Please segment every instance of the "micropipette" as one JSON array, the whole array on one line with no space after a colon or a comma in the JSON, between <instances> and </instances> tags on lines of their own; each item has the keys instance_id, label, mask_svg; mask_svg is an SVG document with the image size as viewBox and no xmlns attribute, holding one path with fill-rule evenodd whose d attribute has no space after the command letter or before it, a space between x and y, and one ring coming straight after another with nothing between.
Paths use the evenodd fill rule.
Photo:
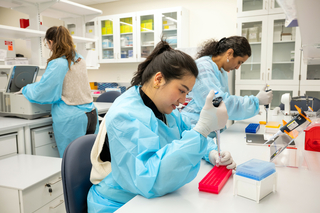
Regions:
<instances>
[{"instance_id":1,"label":"micropipette","mask_svg":"<svg viewBox=\"0 0 320 213\"><path fill-rule=\"evenodd\" d=\"M280 135L285 133L291 137L292 139L292 137L289 133L296 129L297 128L302 125L306 122L308 122L309 125L311 122L311 121L307 116L300 108L295 105L296 108L299 113L297 116L296 116L291 120L287 123L282 126L277 133L272 136L269 140L264 143L265 144L273 140Z\"/></svg>"},{"instance_id":2,"label":"micropipette","mask_svg":"<svg viewBox=\"0 0 320 213\"><path fill-rule=\"evenodd\" d=\"M219 162L215 165L218 166L219 166L220 160L221 159L220 152L220 130L217 130L215 131L216 135L217 149L218 147ZM223 97L217 97L213 99L212 102L215 107L219 107L220 104L223 99L221 98ZM217 92L215 92L215 95L219 93Z\"/></svg>"},{"instance_id":3,"label":"micropipette","mask_svg":"<svg viewBox=\"0 0 320 213\"><path fill-rule=\"evenodd\" d=\"M266 125L268 122L268 117L269 105L271 104L266 104L268 105L263 105L265 106L266 116ZM268 89L269 85L267 85L266 92L272 91L270 90L272 89Z\"/></svg>"}]
</instances>

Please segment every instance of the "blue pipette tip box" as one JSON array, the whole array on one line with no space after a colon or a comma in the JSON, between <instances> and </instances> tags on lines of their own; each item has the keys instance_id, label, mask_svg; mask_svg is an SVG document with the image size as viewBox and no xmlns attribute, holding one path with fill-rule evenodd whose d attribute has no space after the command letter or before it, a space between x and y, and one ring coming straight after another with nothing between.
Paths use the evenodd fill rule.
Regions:
<instances>
[{"instance_id":1,"label":"blue pipette tip box","mask_svg":"<svg viewBox=\"0 0 320 213\"><path fill-rule=\"evenodd\" d=\"M255 123L251 123L245 128L245 132L248 133L256 133L260 128L260 124Z\"/></svg>"},{"instance_id":2,"label":"blue pipette tip box","mask_svg":"<svg viewBox=\"0 0 320 213\"><path fill-rule=\"evenodd\" d=\"M248 178L259 181L267 177L275 172L275 165L274 163L256 159L252 159L238 166L237 165L236 175L242 176Z\"/></svg>"}]
</instances>

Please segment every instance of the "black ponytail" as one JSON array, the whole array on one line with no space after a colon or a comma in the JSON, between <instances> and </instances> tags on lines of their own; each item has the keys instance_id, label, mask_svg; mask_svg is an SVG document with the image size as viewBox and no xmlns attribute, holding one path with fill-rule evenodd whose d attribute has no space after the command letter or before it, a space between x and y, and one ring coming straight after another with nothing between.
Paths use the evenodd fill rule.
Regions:
<instances>
[{"instance_id":1,"label":"black ponytail","mask_svg":"<svg viewBox=\"0 0 320 213\"><path fill-rule=\"evenodd\" d=\"M248 41L245 37L237 36L230 36L232 37L225 38L225 37L218 41L217 41L213 39L207 41L202 45L202 49L197 53L197 59L202 57L205 56L217 56L222 54L226 52L230 48L234 50L233 56L235 57L239 56L242 57L246 56L250 57L251 55L251 48Z\"/></svg>"},{"instance_id":2,"label":"black ponytail","mask_svg":"<svg viewBox=\"0 0 320 213\"><path fill-rule=\"evenodd\" d=\"M142 85L149 81L156 73L160 71L163 75L166 81L168 82L172 79L181 79L185 75L189 73L197 77L198 73L197 67L194 61L191 56L178 50L172 49L168 43L162 38L153 51L146 59L145 61L139 64L138 69L135 73L131 81L131 86Z\"/></svg>"}]
</instances>

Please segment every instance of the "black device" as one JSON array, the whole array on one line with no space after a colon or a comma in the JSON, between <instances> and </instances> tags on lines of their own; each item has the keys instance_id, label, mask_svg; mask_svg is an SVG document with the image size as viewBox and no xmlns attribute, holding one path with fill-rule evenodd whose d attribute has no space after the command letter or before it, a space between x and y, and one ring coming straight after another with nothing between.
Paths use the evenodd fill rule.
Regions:
<instances>
[{"instance_id":1,"label":"black device","mask_svg":"<svg viewBox=\"0 0 320 213\"><path fill-rule=\"evenodd\" d=\"M212 102L215 107L219 107L220 104L223 99L222 97L217 97L213 99Z\"/></svg>"}]
</instances>

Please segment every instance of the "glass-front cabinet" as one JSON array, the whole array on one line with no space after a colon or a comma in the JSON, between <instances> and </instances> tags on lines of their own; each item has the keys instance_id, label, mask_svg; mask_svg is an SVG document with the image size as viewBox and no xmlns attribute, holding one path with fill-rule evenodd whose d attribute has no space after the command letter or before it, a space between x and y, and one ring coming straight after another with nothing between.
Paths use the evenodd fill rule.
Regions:
<instances>
[{"instance_id":1,"label":"glass-front cabinet","mask_svg":"<svg viewBox=\"0 0 320 213\"><path fill-rule=\"evenodd\" d=\"M283 13L283 11L279 4L278 4L276 0L238 0L237 5L238 3L237 7L238 17L242 17L260 15L265 15L270 14Z\"/></svg>"},{"instance_id":2,"label":"glass-front cabinet","mask_svg":"<svg viewBox=\"0 0 320 213\"><path fill-rule=\"evenodd\" d=\"M281 99L282 95L286 93L290 93L290 96L293 97L298 96L299 86L290 86L284 87L277 85L269 85L273 92L273 97L272 101L270 105L270 108L273 109L281 104ZM261 85L236 85L235 94L235 95L240 96L249 96L251 95L256 96L262 88L261 89Z\"/></svg>"},{"instance_id":3,"label":"glass-front cabinet","mask_svg":"<svg viewBox=\"0 0 320 213\"><path fill-rule=\"evenodd\" d=\"M146 59L154 49L162 37L169 43L172 48L185 47L189 47L189 27L189 15L187 10L181 7L175 7L177 8L172 8L147 11L142 11L134 13L102 17L99 18L99 28L101 41L100 56L100 63L117 62L138 62Z\"/></svg>"},{"instance_id":4,"label":"glass-front cabinet","mask_svg":"<svg viewBox=\"0 0 320 213\"><path fill-rule=\"evenodd\" d=\"M238 34L243 36L247 38L251 48L251 55L245 63L241 65L239 69L236 71L236 80L238 84L263 84L265 81L267 62L266 57L267 59L267 16L258 16L260 17L244 18L238 18Z\"/></svg>"},{"instance_id":5,"label":"glass-front cabinet","mask_svg":"<svg viewBox=\"0 0 320 213\"><path fill-rule=\"evenodd\" d=\"M162 34L165 40L169 43L172 48L176 48L177 46L177 37L178 27L177 12L169 12L167 13L161 13L162 20L162 24L161 31L162 29Z\"/></svg>"},{"instance_id":6,"label":"glass-front cabinet","mask_svg":"<svg viewBox=\"0 0 320 213\"><path fill-rule=\"evenodd\" d=\"M301 65L301 82L300 84L304 86L311 86L309 85L319 86L320 84L320 64L308 64L304 62L302 62Z\"/></svg>"},{"instance_id":7,"label":"glass-front cabinet","mask_svg":"<svg viewBox=\"0 0 320 213\"><path fill-rule=\"evenodd\" d=\"M157 31L155 22L157 17L156 18L156 14L155 14L150 11L151 12L147 12L138 14L137 23L139 29L138 32L138 57L139 61L142 61L146 59L151 53L154 49L157 43L157 35L159 34Z\"/></svg>"},{"instance_id":8,"label":"glass-front cabinet","mask_svg":"<svg viewBox=\"0 0 320 213\"><path fill-rule=\"evenodd\" d=\"M298 27L285 27L285 17L284 13L279 15L270 15L268 18L268 31L272 35L268 37L267 62L267 81L273 84L284 85L299 85L300 58L301 52L300 50L301 46L301 39Z\"/></svg>"},{"instance_id":9,"label":"glass-front cabinet","mask_svg":"<svg viewBox=\"0 0 320 213\"><path fill-rule=\"evenodd\" d=\"M238 19L238 34L247 38L251 47L252 54L244 64L236 72L236 84L260 84L264 83L280 85L299 85L300 53L301 41L299 31L296 27L292 28L288 28L284 26L285 20L284 14L278 14L280 15L257 16L253 17L241 18Z\"/></svg>"},{"instance_id":10,"label":"glass-front cabinet","mask_svg":"<svg viewBox=\"0 0 320 213\"><path fill-rule=\"evenodd\" d=\"M99 21L100 43L100 62L128 62L132 62L136 61L136 32L135 34L136 26L135 14L122 14L120 15L101 17L100 16Z\"/></svg>"}]
</instances>

